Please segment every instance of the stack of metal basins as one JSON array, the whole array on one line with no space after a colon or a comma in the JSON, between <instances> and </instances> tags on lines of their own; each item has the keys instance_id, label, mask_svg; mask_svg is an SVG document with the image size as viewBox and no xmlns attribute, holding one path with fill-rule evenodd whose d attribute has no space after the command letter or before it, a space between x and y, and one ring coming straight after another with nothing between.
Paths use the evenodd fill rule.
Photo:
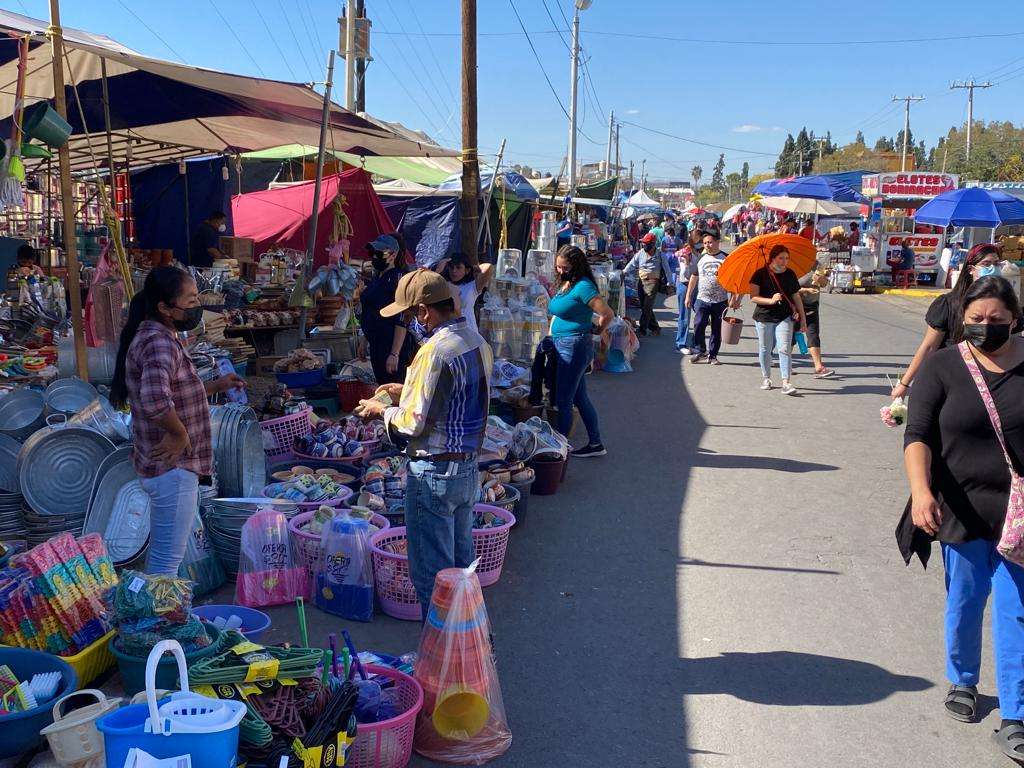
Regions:
<instances>
[{"instance_id":1,"label":"stack of metal basins","mask_svg":"<svg viewBox=\"0 0 1024 768\"><path fill-rule=\"evenodd\" d=\"M22 508L23 502L17 471L17 456L21 446L17 441L10 437L0 434L0 542L22 541L26 540L26 530Z\"/></svg>"},{"instance_id":2,"label":"stack of metal basins","mask_svg":"<svg viewBox=\"0 0 1024 768\"><path fill-rule=\"evenodd\" d=\"M263 445L263 434L254 409L238 404L229 404L211 407L211 427L215 469L218 481L219 495L223 497L257 497L266 483L266 457Z\"/></svg>"},{"instance_id":3,"label":"stack of metal basins","mask_svg":"<svg viewBox=\"0 0 1024 768\"><path fill-rule=\"evenodd\" d=\"M235 580L239 567L241 536L242 527L249 518L264 505L259 502L228 499L222 498L218 500L208 498L202 500L202 514L207 537L223 568L228 579ZM274 504L274 509L282 512L289 520L298 513L298 506L289 504ZM274 503L268 499L267 504Z\"/></svg>"},{"instance_id":4,"label":"stack of metal basins","mask_svg":"<svg viewBox=\"0 0 1024 768\"><path fill-rule=\"evenodd\" d=\"M83 527L83 533L99 533L103 537L108 553L116 567L127 567L141 562L149 543L151 522L150 515L150 497L144 489L132 463L132 446L122 446L106 457L99 465L93 485L89 507Z\"/></svg>"}]
</instances>

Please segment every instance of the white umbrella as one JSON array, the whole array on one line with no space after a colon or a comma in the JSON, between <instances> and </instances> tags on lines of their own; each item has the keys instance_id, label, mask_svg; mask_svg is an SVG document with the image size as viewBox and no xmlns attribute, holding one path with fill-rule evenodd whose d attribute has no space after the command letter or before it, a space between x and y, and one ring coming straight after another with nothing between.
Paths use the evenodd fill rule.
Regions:
<instances>
[{"instance_id":1,"label":"white umbrella","mask_svg":"<svg viewBox=\"0 0 1024 768\"><path fill-rule=\"evenodd\" d=\"M839 204L831 201L806 198L800 198L781 196L766 196L761 199L761 203L766 207L781 210L788 212L819 216L847 216L851 214Z\"/></svg>"}]
</instances>

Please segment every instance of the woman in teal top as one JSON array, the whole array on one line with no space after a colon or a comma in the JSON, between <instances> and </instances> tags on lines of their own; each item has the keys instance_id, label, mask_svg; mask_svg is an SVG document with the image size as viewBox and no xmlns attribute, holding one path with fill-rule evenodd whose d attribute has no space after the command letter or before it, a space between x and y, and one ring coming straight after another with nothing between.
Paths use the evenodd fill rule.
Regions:
<instances>
[{"instance_id":1,"label":"woman in teal top","mask_svg":"<svg viewBox=\"0 0 1024 768\"><path fill-rule=\"evenodd\" d=\"M598 292L595 279L583 251L577 247L565 246L559 250L556 259L556 272L561 286L549 303L549 310L552 314L550 334L558 356L555 402L558 412L557 430L567 437L573 421L573 405L578 408L588 434L588 445L570 452L577 457L605 456L606 451L601 441L597 413L587 394L584 375L593 358L593 316L598 315L597 333L603 333L614 318L613 312Z\"/></svg>"}]
</instances>

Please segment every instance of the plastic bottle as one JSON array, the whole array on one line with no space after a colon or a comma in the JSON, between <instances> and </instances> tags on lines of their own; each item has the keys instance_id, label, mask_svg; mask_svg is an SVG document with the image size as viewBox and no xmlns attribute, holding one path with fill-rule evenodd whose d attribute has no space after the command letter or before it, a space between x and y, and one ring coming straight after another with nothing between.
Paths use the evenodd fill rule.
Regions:
<instances>
[{"instance_id":1,"label":"plastic bottle","mask_svg":"<svg viewBox=\"0 0 1024 768\"><path fill-rule=\"evenodd\" d=\"M324 556L320 572L315 576L315 605L322 610L351 620L368 621L372 620L374 597L373 574L369 548L369 525L366 520L354 519L344 513L334 517L325 527L321 538Z\"/></svg>"}]
</instances>

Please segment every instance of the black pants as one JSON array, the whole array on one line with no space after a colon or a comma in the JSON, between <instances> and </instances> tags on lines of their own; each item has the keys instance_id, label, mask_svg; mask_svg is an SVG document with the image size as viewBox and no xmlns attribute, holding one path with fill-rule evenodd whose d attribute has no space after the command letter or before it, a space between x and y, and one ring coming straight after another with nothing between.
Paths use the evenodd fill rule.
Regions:
<instances>
[{"instance_id":1,"label":"black pants","mask_svg":"<svg viewBox=\"0 0 1024 768\"><path fill-rule=\"evenodd\" d=\"M643 280L638 280L638 292L641 304L641 315L639 323L639 331L660 334L660 328L654 315L654 306L658 293L658 283L653 281L648 283L649 291L645 288Z\"/></svg>"},{"instance_id":2,"label":"black pants","mask_svg":"<svg viewBox=\"0 0 1024 768\"><path fill-rule=\"evenodd\" d=\"M722 318L727 307L727 302L708 303L697 299L694 305L694 342L700 355L708 353L709 358L716 359L722 343ZM711 327L710 338L710 348L706 347L705 332L709 323Z\"/></svg>"}]
</instances>

